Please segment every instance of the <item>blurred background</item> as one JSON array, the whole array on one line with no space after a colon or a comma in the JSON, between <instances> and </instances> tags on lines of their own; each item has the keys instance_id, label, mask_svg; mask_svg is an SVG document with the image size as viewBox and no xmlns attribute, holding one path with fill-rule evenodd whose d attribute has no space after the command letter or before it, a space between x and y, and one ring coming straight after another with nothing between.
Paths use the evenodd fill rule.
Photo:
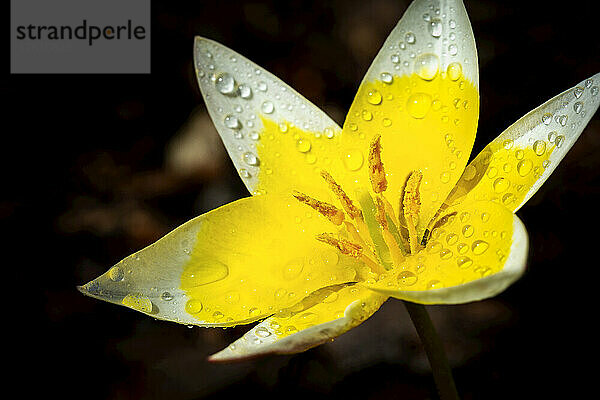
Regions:
<instances>
[{"instance_id":1,"label":"blurred background","mask_svg":"<svg viewBox=\"0 0 600 400\"><path fill-rule=\"evenodd\" d=\"M213 399L237 395L270 398L436 398L427 360L401 301L389 301L369 321L332 342L299 355L271 357L235 365L210 365L205 359L243 334L247 328L207 329L157 321L130 310L84 297L75 289L133 252L144 247L188 219L247 194L228 157L207 114L193 75L192 36L199 34L221 42L270 70L342 124L357 87L375 54L408 5L409 0L341 1L152 1L152 73L148 75L8 75L8 63L2 81L7 121L2 145L0 219L5 235L3 250L9 286L3 313L10 380L26 397L31 393L91 399ZM600 199L600 117L597 113L570 152L538 193L518 213L530 233L529 270L521 280L495 299L459 306L430 307L431 315L446 346L463 399L546 398L584 396L597 391L595 358L598 352L596 327L590 326L597 317L598 249L598 203ZM466 1L477 43L480 66L481 112L474 154L517 119L551 97L600 71L599 7L596 2Z\"/></svg>"}]
</instances>

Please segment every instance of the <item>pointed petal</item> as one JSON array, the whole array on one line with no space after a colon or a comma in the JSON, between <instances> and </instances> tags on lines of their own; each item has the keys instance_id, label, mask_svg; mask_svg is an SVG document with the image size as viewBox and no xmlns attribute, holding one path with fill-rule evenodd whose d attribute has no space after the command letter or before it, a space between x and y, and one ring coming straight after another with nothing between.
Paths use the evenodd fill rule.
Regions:
<instances>
[{"instance_id":1,"label":"pointed petal","mask_svg":"<svg viewBox=\"0 0 600 400\"><path fill-rule=\"evenodd\" d=\"M475 301L494 296L504 290L524 273L528 249L528 240L525 228L519 218L501 205L491 202L473 202L448 209L448 213L456 213L448 219L447 223L434 230L425 250L412 257L408 257L405 263L393 269L376 283L367 286L371 289L383 294L408 301L426 304L455 304Z\"/></svg>"},{"instance_id":2,"label":"pointed petal","mask_svg":"<svg viewBox=\"0 0 600 400\"><path fill-rule=\"evenodd\" d=\"M367 149L372 137L381 133L382 157L388 177L390 196L398 197L409 173L415 169L423 172L421 220L417 230L422 233L426 226L461 175L470 155L475 136L479 111L478 64L474 38L468 17L461 1L414 1L389 36L367 72L355 98L344 125L343 136L344 154ZM367 172L365 167L354 172L359 183L366 181Z\"/></svg>"},{"instance_id":3,"label":"pointed petal","mask_svg":"<svg viewBox=\"0 0 600 400\"><path fill-rule=\"evenodd\" d=\"M291 308L282 310L273 316L263 321L225 349L210 357L209 361L222 362L237 361L269 354L287 354L301 352L335 338L363 322L379 309L387 297L358 286L346 285L321 289Z\"/></svg>"},{"instance_id":4,"label":"pointed petal","mask_svg":"<svg viewBox=\"0 0 600 400\"><path fill-rule=\"evenodd\" d=\"M181 323L208 326L227 326L254 321L272 314L278 310L293 305L307 295L322 287L353 281L356 276L355 259L339 255L333 248L316 240L314 236L333 227L330 223L311 209L301 204L290 195L286 197L265 195L242 199L200 216L184 224L153 244L118 263L106 273L80 288L83 293L99 299L129 307L157 318Z\"/></svg>"},{"instance_id":5,"label":"pointed petal","mask_svg":"<svg viewBox=\"0 0 600 400\"><path fill-rule=\"evenodd\" d=\"M447 200L446 204L456 204L462 201L484 200L492 200L503 204L514 212L520 208L539 188L551 174L577 139L598 108L600 101L598 90L600 83L599 73L548 101L524 116L508 128L494 140L468 165L456 187Z\"/></svg>"},{"instance_id":6,"label":"pointed petal","mask_svg":"<svg viewBox=\"0 0 600 400\"><path fill-rule=\"evenodd\" d=\"M210 115L236 168L251 194L278 193L289 193L293 189L307 190L314 186L319 190L326 191L317 172L322 168L326 168L331 157L335 156L341 128L323 112L275 76L234 51L212 40L196 37L194 51L197 80Z\"/></svg>"}]
</instances>

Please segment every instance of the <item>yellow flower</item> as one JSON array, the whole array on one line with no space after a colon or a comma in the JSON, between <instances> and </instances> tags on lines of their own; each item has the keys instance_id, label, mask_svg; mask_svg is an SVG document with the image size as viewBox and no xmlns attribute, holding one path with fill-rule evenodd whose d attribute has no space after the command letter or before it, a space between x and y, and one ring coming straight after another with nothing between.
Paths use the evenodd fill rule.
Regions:
<instances>
[{"instance_id":1,"label":"yellow flower","mask_svg":"<svg viewBox=\"0 0 600 400\"><path fill-rule=\"evenodd\" d=\"M294 353L321 344L362 323L390 297L426 304L457 304L495 296L524 273L528 245L527 232L515 213L540 187L576 140L599 106L600 73L551 99L510 126L467 165L475 137L479 107L478 62L471 25L461 1L441 1L439 9L419 0L410 6L385 43L366 74L342 128L282 81L242 56L211 40L197 37L194 49L197 78L210 114L244 183L253 195L194 218L155 243L116 264L109 271L80 288L86 295L129 307L159 319L209 327L226 327L263 320L243 337L211 358L218 361L241 359L269 353Z\"/></svg>"}]
</instances>

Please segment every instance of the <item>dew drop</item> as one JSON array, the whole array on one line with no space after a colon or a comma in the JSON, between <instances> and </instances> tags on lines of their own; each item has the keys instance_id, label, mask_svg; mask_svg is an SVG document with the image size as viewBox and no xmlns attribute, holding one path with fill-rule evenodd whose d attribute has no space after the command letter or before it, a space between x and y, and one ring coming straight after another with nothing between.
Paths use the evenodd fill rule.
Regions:
<instances>
[{"instance_id":1,"label":"dew drop","mask_svg":"<svg viewBox=\"0 0 600 400\"><path fill-rule=\"evenodd\" d=\"M393 80L393 76L389 73L385 72L382 72L380 75L381 80L385 83L387 84L391 84Z\"/></svg>"},{"instance_id":2,"label":"dew drop","mask_svg":"<svg viewBox=\"0 0 600 400\"><path fill-rule=\"evenodd\" d=\"M438 38L442 35L443 25L441 20L437 18L433 18L429 23L428 26L428 30L432 37L437 38Z\"/></svg>"},{"instance_id":3,"label":"dew drop","mask_svg":"<svg viewBox=\"0 0 600 400\"><path fill-rule=\"evenodd\" d=\"M454 44L450 44L448 47L448 51L450 55L454 56L457 55L458 51L458 47Z\"/></svg>"},{"instance_id":4,"label":"dew drop","mask_svg":"<svg viewBox=\"0 0 600 400\"><path fill-rule=\"evenodd\" d=\"M583 103L581 102L576 102L573 107L574 110L576 114L580 114L582 110L583 106Z\"/></svg>"},{"instance_id":5,"label":"dew drop","mask_svg":"<svg viewBox=\"0 0 600 400\"><path fill-rule=\"evenodd\" d=\"M584 89L580 87L576 87L573 92L576 98L579 99L582 95L584 91Z\"/></svg>"},{"instance_id":6,"label":"dew drop","mask_svg":"<svg viewBox=\"0 0 600 400\"><path fill-rule=\"evenodd\" d=\"M463 225L462 232L463 236L467 238L472 236L474 233L474 229L472 225L465 225L464 227Z\"/></svg>"},{"instance_id":7,"label":"dew drop","mask_svg":"<svg viewBox=\"0 0 600 400\"><path fill-rule=\"evenodd\" d=\"M240 98L241 97L245 99L250 99L252 96L252 91L250 87L244 84L240 84L238 88L240 94Z\"/></svg>"},{"instance_id":8,"label":"dew drop","mask_svg":"<svg viewBox=\"0 0 600 400\"><path fill-rule=\"evenodd\" d=\"M407 99L406 107L408 112L413 118L420 119L424 118L427 114L431 106L432 99L430 95L425 93L415 93Z\"/></svg>"},{"instance_id":9,"label":"dew drop","mask_svg":"<svg viewBox=\"0 0 600 400\"><path fill-rule=\"evenodd\" d=\"M347 151L343 159L344 164L348 170L352 171L356 171L360 169L363 165L364 159L363 153L359 150L354 149Z\"/></svg>"},{"instance_id":10,"label":"dew drop","mask_svg":"<svg viewBox=\"0 0 600 400\"><path fill-rule=\"evenodd\" d=\"M420 77L425 80L433 80L437 76L439 69L439 58L434 54L426 53L419 56L415 61L415 73Z\"/></svg>"},{"instance_id":11,"label":"dew drop","mask_svg":"<svg viewBox=\"0 0 600 400\"><path fill-rule=\"evenodd\" d=\"M547 113L542 116L542 122L546 125L550 125L550 124L552 121L552 114L548 113Z\"/></svg>"},{"instance_id":12,"label":"dew drop","mask_svg":"<svg viewBox=\"0 0 600 400\"><path fill-rule=\"evenodd\" d=\"M537 140L533 145L533 149L536 155L540 156L544 154L546 149L546 145L545 141L541 140Z\"/></svg>"},{"instance_id":13,"label":"dew drop","mask_svg":"<svg viewBox=\"0 0 600 400\"><path fill-rule=\"evenodd\" d=\"M474 241L471 247L473 254L477 255L481 255L482 254L488 249L489 245L486 241L481 240L477 240L475 241Z\"/></svg>"},{"instance_id":14,"label":"dew drop","mask_svg":"<svg viewBox=\"0 0 600 400\"><path fill-rule=\"evenodd\" d=\"M255 335L262 338L265 338L271 335L271 333L267 328L260 326L255 329Z\"/></svg>"},{"instance_id":15,"label":"dew drop","mask_svg":"<svg viewBox=\"0 0 600 400\"><path fill-rule=\"evenodd\" d=\"M555 142L556 147L559 148L562 146L565 140L564 136L560 135L556 137Z\"/></svg>"},{"instance_id":16,"label":"dew drop","mask_svg":"<svg viewBox=\"0 0 600 400\"><path fill-rule=\"evenodd\" d=\"M522 176L524 176L528 175L531 171L533 167L533 164L530 160L526 159L522 159L517 165L517 169L518 173Z\"/></svg>"},{"instance_id":17,"label":"dew drop","mask_svg":"<svg viewBox=\"0 0 600 400\"><path fill-rule=\"evenodd\" d=\"M384 127L388 127L392 125L392 123L391 119L387 118L383 118L382 123L382 124Z\"/></svg>"},{"instance_id":18,"label":"dew drop","mask_svg":"<svg viewBox=\"0 0 600 400\"><path fill-rule=\"evenodd\" d=\"M397 278L398 284L402 285L403 286L410 286L414 285L417 282L418 278L413 272L406 270L400 273Z\"/></svg>"},{"instance_id":19,"label":"dew drop","mask_svg":"<svg viewBox=\"0 0 600 400\"><path fill-rule=\"evenodd\" d=\"M267 114L271 114L274 110L274 106L272 102L270 101L266 101L262 103L261 108L262 112L266 113Z\"/></svg>"},{"instance_id":20,"label":"dew drop","mask_svg":"<svg viewBox=\"0 0 600 400\"><path fill-rule=\"evenodd\" d=\"M115 282L123 281L124 277L124 273L121 267L119 266L114 266L109 270L108 275L111 280Z\"/></svg>"},{"instance_id":21,"label":"dew drop","mask_svg":"<svg viewBox=\"0 0 600 400\"><path fill-rule=\"evenodd\" d=\"M148 313L152 312L152 303L150 299L145 295L141 293L131 293L126 295L123 299L121 303L125 306L136 310L141 312Z\"/></svg>"},{"instance_id":22,"label":"dew drop","mask_svg":"<svg viewBox=\"0 0 600 400\"><path fill-rule=\"evenodd\" d=\"M363 120L367 121L371 121L373 117L373 116L371 112L367 110L363 110L361 115L362 115Z\"/></svg>"},{"instance_id":23,"label":"dew drop","mask_svg":"<svg viewBox=\"0 0 600 400\"><path fill-rule=\"evenodd\" d=\"M296 142L296 148L299 152L304 153L306 153L310 151L312 146L310 140L306 139L298 139Z\"/></svg>"},{"instance_id":24,"label":"dew drop","mask_svg":"<svg viewBox=\"0 0 600 400\"><path fill-rule=\"evenodd\" d=\"M226 73L222 73L216 77L215 84L218 91L223 94L230 95L234 94L235 90L235 80L230 74Z\"/></svg>"},{"instance_id":25,"label":"dew drop","mask_svg":"<svg viewBox=\"0 0 600 400\"><path fill-rule=\"evenodd\" d=\"M260 164L260 162L257 156L250 152L245 152L242 157L243 157L243 161L247 164L251 166L256 166Z\"/></svg>"},{"instance_id":26,"label":"dew drop","mask_svg":"<svg viewBox=\"0 0 600 400\"><path fill-rule=\"evenodd\" d=\"M237 130L241 128L241 124L238 118L230 114L224 117L224 125L228 128L232 129Z\"/></svg>"},{"instance_id":27,"label":"dew drop","mask_svg":"<svg viewBox=\"0 0 600 400\"><path fill-rule=\"evenodd\" d=\"M510 183L508 179L501 177L499 177L494 181L493 186L494 190L498 193L504 192L506 190L510 187Z\"/></svg>"},{"instance_id":28,"label":"dew drop","mask_svg":"<svg viewBox=\"0 0 600 400\"><path fill-rule=\"evenodd\" d=\"M469 259L471 258L464 256L466 257L459 257L456 259L458 267L465 269L471 266L473 263L472 259Z\"/></svg>"},{"instance_id":29,"label":"dew drop","mask_svg":"<svg viewBox=\"0 0 600 400\"><path fill-rule=\"evenodd\" d=\"M406 32L405 39L406 43L410 44L414 44L416 41L416 37L413 32L408 32L407 34Z\"/></svg>"},{"instance_id":30,"label":"dew drop","mask_svg":"<svg viewBox=\"0 0 600 400\"><path fill-rule=\"evenodd\" d=\"M185 269L182 275L182 281L181 286L184 288L200 286L219 281L225 278L229 275L229 269L227 265L216 260L205 260L201 263L195 264Z\"/></svg>"},{"instance_id":31,"label":"dew drop","mask_svg":"<svg viewBox=\"0 0 600 400\"><path fill-rule=\"evenodd\" d=\"M196 314L203 310L203 305L201 301L196 299L191 299L186 302L185 309L189 314Z\"/></svg>"},{"instance_id":32,"label":"dew drop","mask_svg":"<svg viewBox=\"0 0 600 400\"><path fill-rule=\"evenodd\" d=\"M284 266L283 271L283 277L288 280L296 279L300 275L303 270L304 265L304 261L301 259L296 259L289 262L288 264Z\"/></svg>"},{"instance_id":33,"label":"dew drop","mask_svg":"<svg viewBox=\"0 0 600 400\"><path fill-rule=\"evenodd\" d=\"M372 89L374 90L370 90L367 94L367 100L370 104L375 105L380 105L382 101L382 97L379 91Z\"/></svg>"},{"instance_id":34,"label":"dew drop","mask_svg":"<svg viewBox=\"0 0 600 400\"><path fill-rule=\"evenodd\" d=\"M462 74L462 68L461 64L457 62L453 62L448 65L447 70L447 75L450 80L455 81L456 81L461 78Z\"/></svg>"},{"instance_id":35,"label":"dew drop","mask_svg":"<svg viewBox=\"0 0 600 400\"><path fill-rule=\"evenodd\" d=\"M161 294L161 299L164 301L170 301L174 299L174 297L170 292L166 291Z\"/></svg>"}]
</instances>

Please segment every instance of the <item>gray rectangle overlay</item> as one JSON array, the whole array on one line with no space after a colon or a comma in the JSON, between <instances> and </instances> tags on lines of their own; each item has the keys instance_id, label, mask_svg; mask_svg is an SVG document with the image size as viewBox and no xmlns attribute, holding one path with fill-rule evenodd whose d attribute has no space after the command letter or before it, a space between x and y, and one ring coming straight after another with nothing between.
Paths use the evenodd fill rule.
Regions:
<instances>
[{"instance_id":1,"label":"gray rectangle overlay","mask_svg":"<svg viewBox=\"0 0 600 400\"><path fill-rule=\"evenodd\" d=\"M16 74L39 73L150 73L150 37L151 19L150 0L11 0L11 73Z\"/></svg>"}]
</instances>

